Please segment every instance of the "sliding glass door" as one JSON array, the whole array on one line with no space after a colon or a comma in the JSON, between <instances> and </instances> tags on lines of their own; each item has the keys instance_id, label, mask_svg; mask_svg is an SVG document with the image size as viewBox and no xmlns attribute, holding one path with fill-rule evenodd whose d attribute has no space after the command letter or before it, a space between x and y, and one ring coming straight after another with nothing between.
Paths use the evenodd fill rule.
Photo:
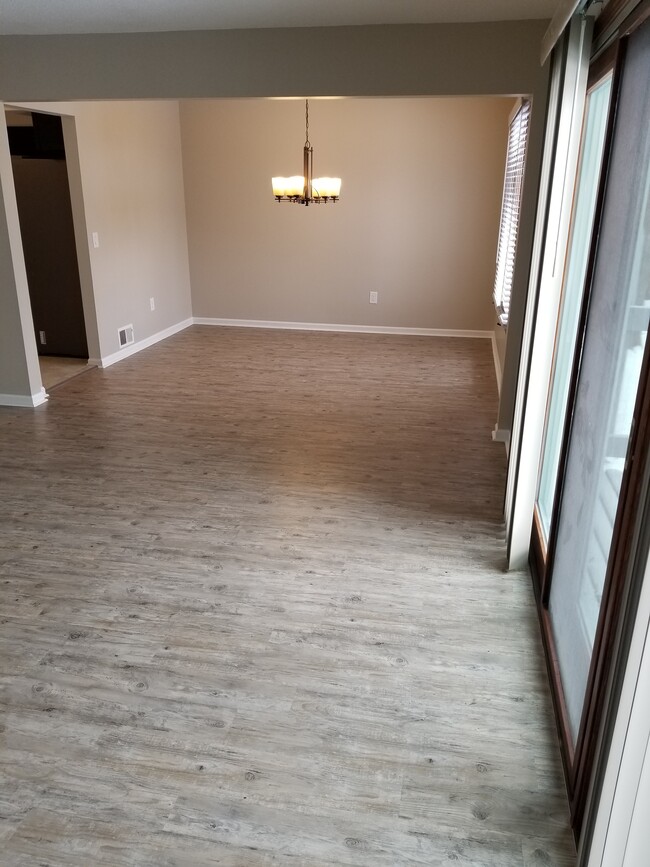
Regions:
<instances>
[{"instance_id":1,"label":"sliding glass door","mask_svg":"<svg viewBox=\"0 0 650 867\"><path fill-rule=\"evenodd\" d=\"M581 307L602 164L612 85L613 73L611 69L588 90L577 183L567 261L564 278L560 314L557 331L551 392L547 415L542 466L537 499L538 524L543 535L543 543L546 548L550 530L563 434L565 423L570 381Z\"/></svg>"},{"instance_id":2,"label":"sliding glass door","mask_svg":"<svg viewBox=\"0 0 650 867\"><path fill-rule=\"evenodd\" d=\"M650 137L647 132L650 115L646 110L644 128L626 129L616 142L609 195L606 202L577 393L564 482L550 592L549 609L573 740L577 741L588 676L626 460L647 335L650 306L650 276L649 163ZM642 82L650 95L650 75ZM624 96L637 87L641 82L633 81Z\"/></svg>"},{"instance_id":3,"label":"sliding glass door","mask_svg":"<svg viewBox=\"0 0 650 867\"><path fill-rule=\"evenodd\" d=\"M606 686L611 645L620 611L621 588L625 586L630 541L638 515L641 469L649 459L650 355L647 345L650 303L650 19L642 20L611 49L611 69L601 59L589 88L555 352L533 534L534 563L538 571L542 625L549 656L575 822L580 822Z\"/></svg>"}]
</instances>

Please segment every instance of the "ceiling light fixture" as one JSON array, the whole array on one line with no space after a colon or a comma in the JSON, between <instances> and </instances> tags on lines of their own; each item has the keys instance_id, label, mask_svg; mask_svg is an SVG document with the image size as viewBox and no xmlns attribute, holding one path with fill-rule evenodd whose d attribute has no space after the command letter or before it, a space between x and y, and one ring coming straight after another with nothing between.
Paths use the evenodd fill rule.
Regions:
<instances>
[{"instance_id":1,"label":"ceiling light fixture","mask_svg":"<svg viewBox=\"0 0 650 867\"><path fill-rule=\"evenodd\" d=\"M335 202L339 200L342 179L329 177L313 178L313 150L309 138L309 102L307 98L305 111L306 137L303 153L303 176L277 177L272 177L273 194L277 202L288 202L302 204Z\"/></svg>"}]
</instances>

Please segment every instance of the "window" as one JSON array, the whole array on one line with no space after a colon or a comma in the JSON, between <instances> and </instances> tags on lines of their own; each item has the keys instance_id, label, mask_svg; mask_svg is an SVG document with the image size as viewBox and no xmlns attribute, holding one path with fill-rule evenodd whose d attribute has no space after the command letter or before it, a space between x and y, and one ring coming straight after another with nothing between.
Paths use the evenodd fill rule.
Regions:
<instances>
[{"instance_id":1,"label":"window","mask_svg":"<svg viewBox=\"0 0 650 867\"><path fill-rule=\"evenodd\" d=\"M499 234L494 292L494 300L499 324L506 326L508 322L514 265L519 224L526 151L528 137L531 105L530 101L522 101L516 108L510 120L505 175Z\"/></svg>"}]
</instances>

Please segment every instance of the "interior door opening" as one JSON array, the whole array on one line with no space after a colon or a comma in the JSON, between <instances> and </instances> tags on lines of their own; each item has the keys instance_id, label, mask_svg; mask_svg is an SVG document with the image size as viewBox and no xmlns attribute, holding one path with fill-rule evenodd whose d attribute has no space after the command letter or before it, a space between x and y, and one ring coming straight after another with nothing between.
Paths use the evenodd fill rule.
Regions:
<instances>
[{"instance_id":1,"label":"interior door opening","mask_svg":"<svg viewBox=\"0 0 650 867\"><path fill-rule=\"evenodd\" d=\"M43 385L48 389L87 369L89 356L63 133L62 121L59 116L24 110L6 109L6 116L20 226L34 328Z\"/></svg>"}]
</instances>

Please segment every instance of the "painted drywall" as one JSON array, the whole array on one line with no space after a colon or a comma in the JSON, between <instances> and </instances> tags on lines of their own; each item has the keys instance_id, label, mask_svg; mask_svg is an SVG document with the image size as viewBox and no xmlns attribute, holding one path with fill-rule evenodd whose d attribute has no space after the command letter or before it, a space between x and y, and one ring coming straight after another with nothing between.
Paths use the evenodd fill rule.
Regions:
<instances>
[{"instance_id":1,"label":"painted drywall","mask_svg":"<svg viewBox=\"0 0 650 867\"><path fill-rule=\"evenodd\" d=\"M59 113L74 121L86 231L83 240L89 260L98 330L100 358L108 356L119 350L118 328L132 322L136 341L144 340L190 317L191 307L178 104L170 101L130 102L30 103L27 108ZM93 245L93 233L98 233L99 247ZM155 311L150 310L150 297L155 298ZM80 192L71 185L73 198Z\"/></svg>"},{"instance_id":2,"label":"painted drywall","mask_svg":"<svg viewBox=\"0 0 650 867\"><path fill-rule=\"evenodd\" d=\"M15 190L13 185L11 160L6 125L0 122L0 382L0 402L11 403L14 396L24 399L24 405L30 405L32 396L40 392L41 386L35 339L33 333L26 272L22 250Z\"/></svg>"},{"instance_id":3,"label":"painted drywall","mask_svg":"<svg viewBox=\"0 0 650 867\"><path fill-rule=\"evenodd\" d=\"M499 325L495 318L493 325L493 329L495 337L495 342L498 362L502 376L505 368L505 364L508 328Z\"/></svg>"},{"instance_id":4,"label":"painted drywall","mask_svg":"<svg viewBox=\"0 0 650 867\"><path fill-rule=\"evenodd\" d=\"M523 316L527 297L548 90L549 63L539 66L539 49L547 24L544 20L454 25L401 25L176 33L0 37L0 98L6 101L82 99L130 99L312 95L378 96L449 95L533 95L533 109L517 258L514 275L508 345L499 412L499 427L510 429L514 407ZM0 256L7 244L0 244Z\"/></svg>"},{"instance_id":5,"label":"painted drywall","mask_svg":"<svg viewBox=\"0 0 650 867\"><path fill-rule=\"evenodd\" d=\"M125 34L0 37L0 97L6 101L73 99L129 99L311 95L512 95L544 92L548 72L539 64L540 44L548 22L537 20L455 24L355 26L318 28L292 28Z\"/></svg>"},{"instance_id":6,"label":"painted drywall","mask_svg":"<svg viewBox=\"0 0 650 867\"><path fill-rule=\"evenodd\" d=\"M493 331L492 290L509 116L514 100L506 98L316 100L310 103L310 139L314 147L315 174L336 175L344 180L339 203L307 207L274 201L271 191L271 175L301 174L304 136L304 103L296 100L208 100L184 102L180 105L193 308L196 317ZM379 304L369 304L369 291L378 291Z\"/></svg>"}]
</instances>

